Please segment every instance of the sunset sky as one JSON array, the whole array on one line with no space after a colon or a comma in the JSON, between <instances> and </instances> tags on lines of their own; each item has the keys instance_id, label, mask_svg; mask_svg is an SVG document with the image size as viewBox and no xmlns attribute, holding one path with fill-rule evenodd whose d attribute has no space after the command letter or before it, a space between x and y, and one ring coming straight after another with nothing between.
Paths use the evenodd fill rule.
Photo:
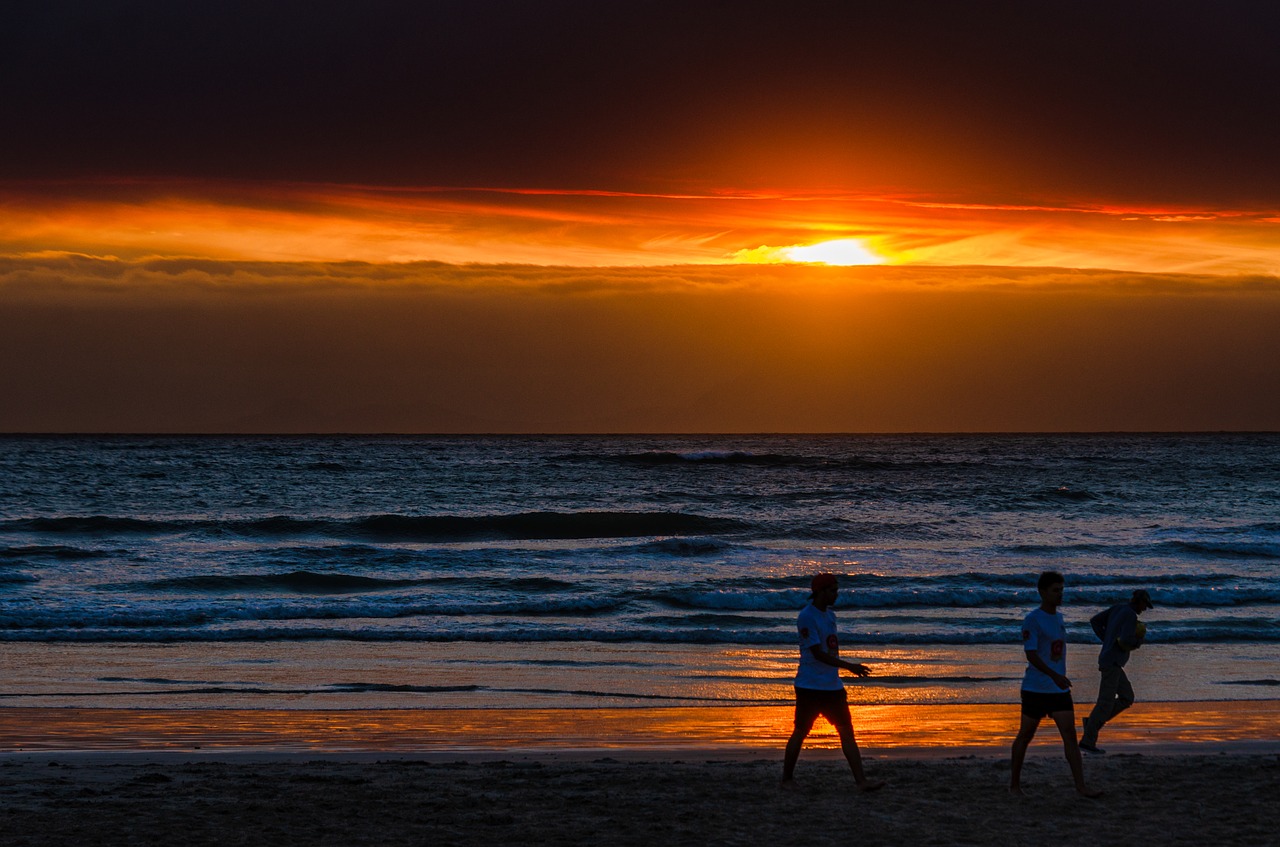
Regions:
<instances>
[{"instance_id":1,"label":"sunset sky","mask_svg":"<svg viewBox=\"0 0 1280 847\"><path fill-rule=\"evenodd\" d=\"M1263 2L524 2L219 2L19 0L0 12L0 431L287 432L604 432L1159 430L1280 429L1280 108L1280 6Z\"/></svg>"}]
</instances>

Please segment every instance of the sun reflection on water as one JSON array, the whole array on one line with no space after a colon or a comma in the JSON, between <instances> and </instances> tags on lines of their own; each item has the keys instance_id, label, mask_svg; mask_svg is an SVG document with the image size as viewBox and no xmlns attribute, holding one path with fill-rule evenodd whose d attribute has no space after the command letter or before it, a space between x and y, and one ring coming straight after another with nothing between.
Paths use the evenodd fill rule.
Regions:
<instances>
[{"instance_id":1,"label":"sun reflection on water","mask_svg":"<svg viewBox=\"0 0 1280 847\"><path fill-rule=\"evenodd\" d=\"M321 711L271 710L0 709L0 751L231 749L417 752L520 749L754 749L779 751L791 731L792 708L780 706L570 709L482 709ZM924 706L855 705L855 729L865 749L977 747L1000 753L1010 742L1019 720L1016 704L937 704ZM1151 703L1107 727L1112 743L1153 742L1241 742L1274 740L1280 721L1280 701L1257 701L1246 710L1224 703ZM840 743L830 726L820 721L806 743L813 749L836 749ZM1036 743L1056 743L1056 733L1043 732Z\"/></svg>"}]
</instances>

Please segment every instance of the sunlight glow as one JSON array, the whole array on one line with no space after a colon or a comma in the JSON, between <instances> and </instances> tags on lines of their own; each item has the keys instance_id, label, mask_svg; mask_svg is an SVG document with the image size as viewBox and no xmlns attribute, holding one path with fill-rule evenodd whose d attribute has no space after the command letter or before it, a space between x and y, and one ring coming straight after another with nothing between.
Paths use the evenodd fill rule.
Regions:
<instances>
[{"instance_id":1,"label":"sunlight glow","mask_svg":"<svg viewBox=\"0 0 1280 847\"><path fill-rule=\"evenodd\" d=\"M785 248L780 252L790 260L796 262L815 263L840 266L873 265L885 263L885 259L869 250L862 241L855 239L839 239L806 246L796 246Z\"/></svg>"},{"instance_id":2,"label":"sunlight glow","mask_svg":"<svg viewBox=\"0 0 1280 847\"><path fill-rule=\"evenodd\" d=\"M875 253L860 239L847 238L821 242L813 244L778 247L763 246L737 251L734 255L734 261L750 263L803 263L839 266L877 265L886 263L887 259Z\"/></svg>"}]
</instances>

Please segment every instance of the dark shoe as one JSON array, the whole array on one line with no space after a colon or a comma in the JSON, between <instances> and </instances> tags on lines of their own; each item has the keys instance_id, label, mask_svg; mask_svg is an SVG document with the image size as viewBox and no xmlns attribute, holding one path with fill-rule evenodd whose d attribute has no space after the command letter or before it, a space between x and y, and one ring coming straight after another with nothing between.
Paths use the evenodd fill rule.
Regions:
<instances>
[{"instance_id":1,"label":"dark shoe","mask_svg":"<svg viewBox=\"0 0 1280 847\"><path fill-rule=\"evenodd\" d=\"M1094 744L1088 744L1081 742L1079 745L1080 749L1092 755L1103 755L1106 751L1103 749L1098 747Z\"/></svg>"}]
</instances>

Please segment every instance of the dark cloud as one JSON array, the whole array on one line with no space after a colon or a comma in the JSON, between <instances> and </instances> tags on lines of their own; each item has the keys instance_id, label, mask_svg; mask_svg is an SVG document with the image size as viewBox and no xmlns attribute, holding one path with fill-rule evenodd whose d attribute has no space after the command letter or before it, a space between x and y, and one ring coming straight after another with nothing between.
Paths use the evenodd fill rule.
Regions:
<instances>
[{"instance_id":1,"label":"dark cloud","mask_svg":"<svg viewBox=\"0 0 1280 847\"><path fill-rule=\"evenodd\" d=\"M1280 124L1271 89L1280 75L1280 8L1271 3L1117 2L836 2L736 3L450 0L431 2L218 2L19 0L0 12L0 90L5 90L5 132L0 135L0 179L31 179L116 175L333 181L346 183L632 187L697 180L720 185L835 185L976 193L1084 195L1225 203L1269 203L1280 195L1280 168L1272 149Z\"/></svg>"},{"instance_id":2,"label":"dark cloud","mask_svg":"<svg viewBox=\"0 0 1280 847\"><path fill-rule=\"evenodd\" d=\"M78 257L0 262L0 431L352 432L1169 430L1280 429L1280 285L1274 277L1227 278L1040 269L942 268L823 268L764 266L599 269L498 266L224 263L185 260L128 263Z\"/></svg>"}]
</instances>

